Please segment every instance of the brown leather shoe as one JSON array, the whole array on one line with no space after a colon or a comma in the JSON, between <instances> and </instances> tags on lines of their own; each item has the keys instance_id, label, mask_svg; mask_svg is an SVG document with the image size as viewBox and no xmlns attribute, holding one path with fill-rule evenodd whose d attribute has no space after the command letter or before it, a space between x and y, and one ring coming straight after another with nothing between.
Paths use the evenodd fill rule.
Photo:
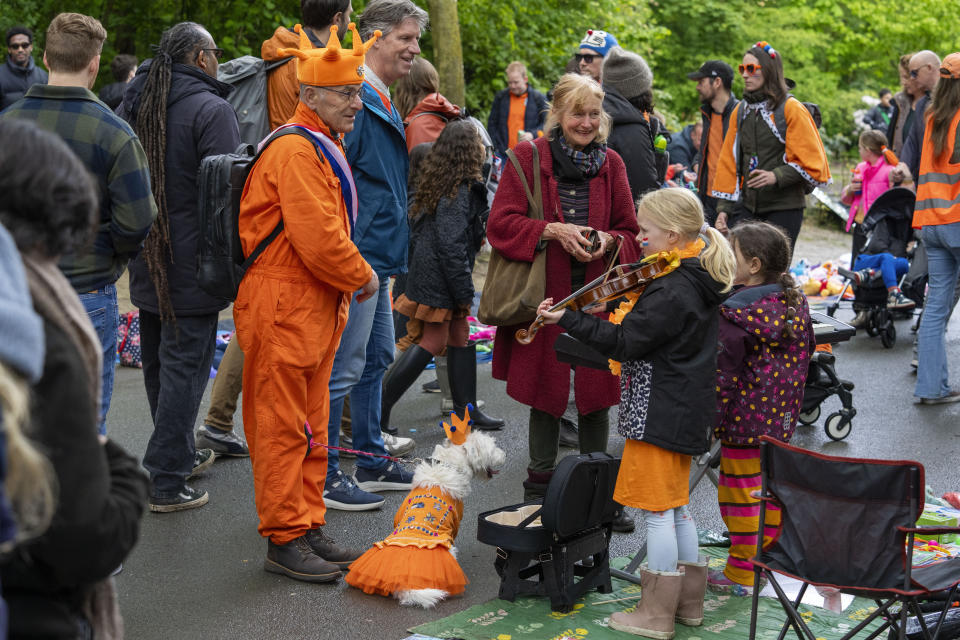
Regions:
<instances>
[{"instance_id":1,"label":"brown leather shoe","mask_svg":"<svg viewBox=\"0 0 960 640\"><path fill-rule=\"evenodd\" d=\"M321 526L307 532L304 536L315 554L327 562L336 565L339 569L348 570L353 561L360 557L364 552L338 546L335 542L324 534Z\"/></svg>"},{"instance_id":2,"label":"brown leather shoe","mask_svg":"<svg viewBox=\"0 0 960 640\"><path fill-rule=\"evenodd\" d=\"M268 538L268 549L264 567L266 571L283 575L301 581L318 583L336 581L341 575L340 568L335 564L326 561L315 553L304 535L283 545L278 545Z\"/></svg>"}]
</instances>

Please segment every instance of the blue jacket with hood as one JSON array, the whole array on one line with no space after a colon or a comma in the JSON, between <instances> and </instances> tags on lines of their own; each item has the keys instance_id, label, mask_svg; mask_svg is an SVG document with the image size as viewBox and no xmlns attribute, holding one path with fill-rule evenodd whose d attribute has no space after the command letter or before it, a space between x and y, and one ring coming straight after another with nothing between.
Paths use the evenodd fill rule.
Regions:
<instances>
[{"instance_id":1,"label":"blue jacket with hood","mask_svg":"<svg viewBox=\"0 0 960 640\"><path fill-rule=\"evenodd\" d=\"M358 194L358 216L354 230L353 240L363 256L381 279L407 271L409 237L407 183L409 162L402 119L393 105L387 110L378 93L369 83L364 82L362 97L364 107L355 117L354 129L345 135L344 142L346 156L352 170Z\"/></svg>"}]
</instances>

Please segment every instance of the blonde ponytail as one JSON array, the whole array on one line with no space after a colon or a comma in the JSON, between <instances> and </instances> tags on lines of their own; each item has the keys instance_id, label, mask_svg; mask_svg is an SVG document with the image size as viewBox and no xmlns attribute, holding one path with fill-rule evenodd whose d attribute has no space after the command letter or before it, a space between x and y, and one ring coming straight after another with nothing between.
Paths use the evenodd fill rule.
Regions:
<instances>
[{"instance_id":1,"label":"blonde ponytail","mask_svg":"<svg viewBox=\"0 0 960 640\"><path fill-rule=\"evenodd\" d=\"M702 234L709 241L707 247L701 252L700 259L701 264L713 279L725 285L721 292L727 292L732 288L736 271L736 258L726 238L713 227L708 227Z\"/></svg>"},{"instance_id":2,"label":"blonde ponytail","mask_svg":"<svg viewBox=\"0 0 960 640\"><path fill-rule=\"evenodd\" d=\"M0 410L2 414L2 427L6 435L7 473L5 488L18 524L17 541L39 535L45 531L53 515L56 503L55 477L51 466L45 456L39 452L22 431L29 414L29 389L25 381L0 361Z\"/></svg>"}]
</instances>

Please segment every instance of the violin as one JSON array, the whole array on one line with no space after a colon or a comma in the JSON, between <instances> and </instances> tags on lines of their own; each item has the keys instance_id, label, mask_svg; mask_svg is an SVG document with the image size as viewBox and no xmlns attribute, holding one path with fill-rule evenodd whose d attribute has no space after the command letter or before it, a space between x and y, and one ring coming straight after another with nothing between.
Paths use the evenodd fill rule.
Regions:
<instances>
[{"instance_id":1,"label":"violin","mask_svg":"<svg viewBox=\"0 0 960 640\"><path fill-rule=\"evenodd\" d=\"M554 305L548 311L553 312L568 308L575 310L587 311L634 291L642 291L651 281L668 268L670 262L661 255L653 262L638 262L627 265L619 265L610 269L597 278ZM544 323L542 315L538 315L528 329L520 329L515 333L516 340L522 344L530 344Z\"/></svg>"}]
</instances>

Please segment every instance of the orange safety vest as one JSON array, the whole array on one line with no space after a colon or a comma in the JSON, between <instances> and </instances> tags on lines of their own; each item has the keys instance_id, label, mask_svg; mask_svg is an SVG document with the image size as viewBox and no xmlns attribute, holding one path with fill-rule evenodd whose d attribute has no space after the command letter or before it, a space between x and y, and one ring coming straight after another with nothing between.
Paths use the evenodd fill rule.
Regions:
<instances>
[{"instance_id":1,"label":"orange safety vest","mask_svg":"<svg viewBox=\"0 0 960 640\"><path fill-rule=\"evenodd\" d=\"M934 147L931 134L933 115L928 115L926 119L926 132L923 143L913 224L914 228L960 222L960 163L953 165L950 161L953 155L958 125L960 122L960 109L951 120L946 147L940 156L934 158Z\"/></svg>"}]
</instances>

